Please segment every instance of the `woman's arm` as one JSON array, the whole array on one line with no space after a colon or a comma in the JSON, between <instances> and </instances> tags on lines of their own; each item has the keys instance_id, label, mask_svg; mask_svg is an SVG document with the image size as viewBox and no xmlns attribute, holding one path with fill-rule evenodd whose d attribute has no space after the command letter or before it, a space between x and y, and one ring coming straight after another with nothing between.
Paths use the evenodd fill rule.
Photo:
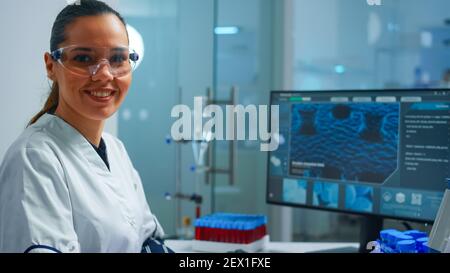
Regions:
<instances>
[{"instance_id":1,"label":"woman's arm","mask_svg":"<svg viewBox=\"0 0 450 273\"><path fill-rule=\"evenodd\" d=\"M50 148L36 147L28 147L19 150L10 157L6 159L0 170L0 252L79 252L80 248L74 227L70 197L62 167L57 157Z\"/></svg>"}]
</instances>

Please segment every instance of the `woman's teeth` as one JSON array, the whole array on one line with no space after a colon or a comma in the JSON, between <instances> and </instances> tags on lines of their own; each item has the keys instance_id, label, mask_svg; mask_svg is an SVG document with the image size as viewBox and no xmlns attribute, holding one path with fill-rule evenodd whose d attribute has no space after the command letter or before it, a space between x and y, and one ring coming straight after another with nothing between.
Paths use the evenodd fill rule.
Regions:
<instances>
[{"instance_id":1,"label":"woman's teeth","mask_svg":"<svg viewBox=\"0 0 450 273\"><path fill-rule=\"evenodd\" d=\"M109 97L112 93L111 91L105 92L98 92L92 91L89 93L93 96L98 97Z\"/></svg>"}]
</instances>

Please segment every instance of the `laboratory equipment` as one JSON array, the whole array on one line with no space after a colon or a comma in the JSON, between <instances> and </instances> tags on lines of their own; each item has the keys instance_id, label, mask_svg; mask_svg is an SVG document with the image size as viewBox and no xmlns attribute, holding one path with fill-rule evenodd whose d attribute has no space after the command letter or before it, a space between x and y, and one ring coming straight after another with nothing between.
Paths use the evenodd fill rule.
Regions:
<instances>
[{"instance_id":1,"label":"laboratory equipment","mask_svg":"<svg viewBox=\"0 0 450 273\"><path fill-rule=\"evenodd\" d=\"M263 215L255 215L226 213L217 213L205 216L195 221L195 239L193 242L193 250L212 252L227 252L241 250L248 252L255 252L264 249L265 245L268 240L267 229L267 218Z\"/></svg>"},{"instance_id":2,"label":"laboratory equipment","mask_svg":"<svg viewBox=\"0 0 450 273\"><path fill-rule=\"evenodd\" d=\"M380 235L377 241L379 246L376 253L429 253L428 242L428 234L417 230L411 230L403 232L393 229L388 229L380 231Z\"/></svg>"},{"instance_id":3,"label":"laboratory equipment","mask_svg":"<svg viewBox=\"0 0 450 273\"><path fill-rule=\"evenodd\" d=\"M212 131L204 130L204 128L193 127L194 137L191 139L182 139L174 140L169 134L165 139L165 143L169 145L176 144L175 157L175 193L168 192L164 193L166 200L176 200L176 230L182 230L181 200L188 200L195 203L195 218L201 217L201 210L202 204L205 199L202 195L200 188L202 177L206 185L211 185L215 175L218 174L228 176L230 185L234 184L237 159L237 141L230 141L228 160L229 165L228 168L215 168L213 143L215 138ZM195 188L192 194L186 194L181 191L182 177L182 173L185 166L182 166L182 145L191 145L194 159L192 164L188 166L190 172L194 173ZM206 92L206 96L202 97L203 103L205 106L213 104L218 105L237 105L238 97L238 87L232 86L230 93L230 100L219 100L215 99L211 88L207 88ZM181 105L182 101L182 89L179 87L178 98L178 104ZM214 196L211 196L211 211L214 211ZM205 118L204 112L202 118Z\"/></svg>"}]
</instances>

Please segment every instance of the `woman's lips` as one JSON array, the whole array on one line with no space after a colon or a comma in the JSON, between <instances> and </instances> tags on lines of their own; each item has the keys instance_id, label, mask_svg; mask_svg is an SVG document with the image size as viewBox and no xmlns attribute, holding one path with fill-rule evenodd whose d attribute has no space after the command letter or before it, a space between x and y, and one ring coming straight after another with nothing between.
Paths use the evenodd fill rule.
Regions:
<instances>
[{"instance_id":1,"label":"woman's lips","mask_svg":"<svg viewBox=\"0 0 450 273\"><path fill-rule=\"evenodd\" d=\"M87 94L90 99L96 102L102 103L106 103L110 101L114 96L117 91L112 89L96 89L92 90L84 90L85 94Z\"/></svg>"}]
</instances>

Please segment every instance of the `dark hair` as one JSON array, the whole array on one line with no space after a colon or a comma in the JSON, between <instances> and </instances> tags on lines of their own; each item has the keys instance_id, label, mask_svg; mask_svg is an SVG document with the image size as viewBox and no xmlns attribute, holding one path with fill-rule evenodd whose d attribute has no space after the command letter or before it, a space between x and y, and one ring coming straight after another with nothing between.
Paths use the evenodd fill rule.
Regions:
<instances>
[{"instance_id":1,"label":"dark hair","mask_svg":"<svg viewBox=\"0 0 450 273\"><path fill-rule=\"evenodd\" d=\"M51 52L58 49L59 45L66 40L66 35L65 31L67 27L77 19L86 16L94 16L108 14L114 14L126 27L126 23L123 17L115 10L102 1L92 0L78 0L73 4L67 5L57 16L53 25L51 34L50 45L50 50ZM35 123L39 118L51 109L57 106L59 98L59 88L57 82L54 82L51 88L51 91L46 101L42 110L31 119L28 125Z\"/></svg>"}]
</instances>

